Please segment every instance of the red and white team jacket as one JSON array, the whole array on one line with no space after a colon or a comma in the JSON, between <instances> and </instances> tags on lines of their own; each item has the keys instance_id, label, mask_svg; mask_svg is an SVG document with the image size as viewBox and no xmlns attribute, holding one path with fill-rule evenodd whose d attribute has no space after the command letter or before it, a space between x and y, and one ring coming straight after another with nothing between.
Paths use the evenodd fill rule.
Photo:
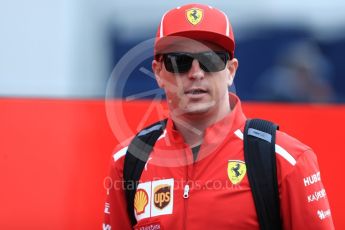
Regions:
<instances>
[{"instance_id":1,"label":"red and white team jacket","mask_svg":"<svg viewBox=\"0 0 345 230\"><path fill-rule=\"evenodd\" d=\"M135 206L134 211L138 222L134 229L147 230L156 230L160 229L169 230L232 229L243 230L259 229L258 221L244 163L243 140L243 131L246 118L242 112L240 100L234 95L230 95L232 111L229 115L206 130L197 160L193 163L193 155L191 149L185 144L181 135L174 129L172 120L168 119L167 127L156 143L142 174L135 197ZM311 148L305 145L283 132L277 131L276 146L276 158L281 207L281 216L284 230L303 230L307 229L318 230L334 229L329 203L321 178L316 156ZM133 229L128 218L125 195L122 187L124 158L127 147L119 149L114 155L109 178L111 186L109 190L105 207L105 219L103 225L104 230L120 230Z\"/></svg>"}]
</instances>

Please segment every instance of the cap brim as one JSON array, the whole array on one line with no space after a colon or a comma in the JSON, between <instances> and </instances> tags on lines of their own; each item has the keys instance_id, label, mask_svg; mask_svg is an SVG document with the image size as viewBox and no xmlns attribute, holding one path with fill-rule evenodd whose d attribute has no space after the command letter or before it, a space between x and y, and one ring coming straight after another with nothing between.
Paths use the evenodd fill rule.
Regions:
<instances>
[{"instance_id":1,"label":"cap brim","mask_svg":"<svg viewBox=\"0 0 345 230\"><path fill-rule=\"evenodd\" d=\"M162 53L167 50L167 49L173 45L178 43L186 39L190 39L196 41L205 41L213 43L220 46L221 47L228 52L233 55L234 49L234 43L230 38L223 35L221 35L217 33L205 31L199 31L195 30L193 31L188 31L175 33L165 37L157 39L155 45L155 54Z\"/></svg>"}]
</instances>

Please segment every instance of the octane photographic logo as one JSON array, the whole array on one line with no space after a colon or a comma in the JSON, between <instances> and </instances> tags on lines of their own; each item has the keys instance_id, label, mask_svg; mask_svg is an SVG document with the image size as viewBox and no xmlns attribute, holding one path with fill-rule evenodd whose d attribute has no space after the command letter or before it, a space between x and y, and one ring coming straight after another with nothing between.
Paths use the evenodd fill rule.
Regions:
<instances>
[{"instance_id":1,"label":"octane photographic logo","mask_svg":"<svg viewBox=\"0 0 345 230\"><path fill-rule=\"evenodd\" d=\"M159 115L157 121L167 118L169 113L166 105L172 101L165 101L165 93L163 89L156 86L157 88L126 96L125 88L128 87L129 78L136 72L141 74L144 81L156 81L156 77L151 68L146 67L144 62L148 60L152 61L154 58L154 46L155 39L154 38L142 42L127 52L118 62L114 68L107 84L105 100L105 106L107 119L113 133L122 147L127 146L131 139L141 130L146 126L149 125L148 121L150 117ZM137 111L138 115L140 113L141 119L134 130L130 127L133 127L133 121L129 120L125 110L125 104L148 97L152 98L151 103L146 107L144 111ZM192 163L185 160L185 155L180 153L181 159L177 159L175 154L173 158L169 158L171 150L164 149L160 149L160 159L152 159L149 164L156 164L162 166L167 166L171 167L184 165ZM168 86L175 91L177 96L182 86L181 76L176 73L176 85ZM200 135L202 132L189 124L181 121L181 125L193 132ZM203 152L210 153L217 146L209 145L205 150L204 146ZM204 47L208 51L212 51L208 47L201 43L197 43ZM231 88L232 92L237 92L233 83ZM167 145L171 144L166 136L164 139ZM199 60L200 65L208 66L208 63L203 63ZM176 61L173 65L174 70L177 70ZM169 111L172 113L178 114L180 111ZM204 154L198 161L209 155ZM217 101L212 101L211 104L218 104ZM143 160L140 154L136 158ZM141 143L143 147L147 143ZM177 40L182 38L176 37ZM178 97L184 97L182 95Z\"/></svg>"}]
</instances>

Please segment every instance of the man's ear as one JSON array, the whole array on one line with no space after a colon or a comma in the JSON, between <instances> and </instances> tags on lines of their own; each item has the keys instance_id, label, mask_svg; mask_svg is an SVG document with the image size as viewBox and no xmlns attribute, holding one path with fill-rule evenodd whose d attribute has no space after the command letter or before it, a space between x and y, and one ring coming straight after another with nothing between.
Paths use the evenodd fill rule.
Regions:
<instances>
[{"instance_id":1,"label":"man's ear","mask_svg":"<svg viewBox=\"0 0 345 230\"><path fill-rule=\"evenodd\" d=\"M164 82L162 78L160 77L162 69L162 62L156 61L158 60L153 60L152 63L152 69L155 75L157 83L160 88L164 88Z\"/></svg>"},{"instance_id":2,"label":"man's ear","mask_svg":"<svg viewBox=\"0 0 345 230\"><path fill-rule=\"evenodd\" d=\"M228 86L231 86L233 83L234 77L235 79L236 72L238 68L238 60L236 58L232 58L234 59L229 60L227 64L228 74Z\"/></svg>"}]
</instances>

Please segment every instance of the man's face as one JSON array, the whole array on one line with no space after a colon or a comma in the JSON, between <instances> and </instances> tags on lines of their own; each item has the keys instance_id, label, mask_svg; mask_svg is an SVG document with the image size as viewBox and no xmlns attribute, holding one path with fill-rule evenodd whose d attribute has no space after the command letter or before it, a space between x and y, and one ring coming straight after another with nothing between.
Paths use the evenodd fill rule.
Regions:
<instances>
[{"instance_id":1,"label":"man's face","mask_svg":"<svg viewBox=\"0 0 345 230\"><path fill-rule=\"evenodd\" d=\"M200 63L195 58L192 62L190 69L182 73L173 73L167 70L167 66L163 62L162 57L158 60L153 60L152 67L157 79L158 85L165 90L166 95L170 111L176 116L202 116L221 113L229 108L228 93L228 87L233 83L233 79L238 65L238 61L234 58L225 63L225 68L216 72L207 72L201 68L201 64L206 65L206 66L211 63ZM216 51L224 51L224 49L212 43L206 42L202 42L189 39L185 39L174 44L165 49L163 53L187 53L196 54L204 52Z\"/></svg>"}]
</instances>

